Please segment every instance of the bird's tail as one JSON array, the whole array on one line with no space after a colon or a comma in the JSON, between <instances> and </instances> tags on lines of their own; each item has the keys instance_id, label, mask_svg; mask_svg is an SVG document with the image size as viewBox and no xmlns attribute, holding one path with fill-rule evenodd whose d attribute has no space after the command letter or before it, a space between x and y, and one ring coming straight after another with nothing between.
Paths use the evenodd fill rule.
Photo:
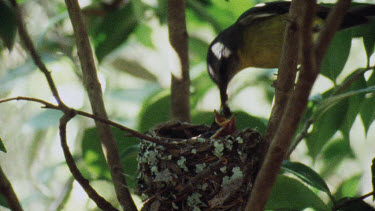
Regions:
<instances>
[{"instance_id":1,"label":"bird's tail","mask_svg":"<svg viewBox=\"0 0 375 211\"><path fill-rule=\"evenodd\" d=\"M375 19L375 5L371 4L359 4L361 5L351 7L348 11L349 12L345 15L344 20L341 26L341 30L342 29L348 28L368 23L370 19Z\"/></svg>"},{"instance_id":2,"label":"bird's tail","mask_svg":"<svg viewBox=\"0 0 375 211\"><path fill-rule=\"evenodd\" d=\"M350 8L349 11L349 13L370 18L375 18L375 5L371 4L360 4L359 6L355 6Z\"/></svg>"}]
</instances>

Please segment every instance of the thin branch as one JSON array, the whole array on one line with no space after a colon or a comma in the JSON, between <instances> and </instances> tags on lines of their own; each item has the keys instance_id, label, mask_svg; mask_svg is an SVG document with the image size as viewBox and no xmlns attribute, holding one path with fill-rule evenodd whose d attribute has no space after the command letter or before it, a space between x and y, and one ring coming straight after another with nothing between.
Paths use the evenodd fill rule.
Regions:
<instances>
[{"instance_id":1,"label":"thin branch","mask_svg":"<svg viewBox=\"0 0 375 211\"><path fill-rule=\"evenodd\" d=\"M341 93L346 89L351 86L351 84L357 80L366 72L370 70L371 70L375 69L375 66L370 66L372 67L362 68L359 69L352 75L339 86L336 89L332 95L336 95Z\"/></svg>"},{"instance_id":2,"label":"thin branch","mask_svg":"<svg viewBox=\"0 0 375 211\"><path fill-rule=\"evenodd\" d=\"M191 122L190 109L190 92L189 90L190 86L189 69L188 46L188 36L186 28L185 11L185 0L167 0L167 14L169 37L170 42L172 46L177 57L176 65L172 67L171 90L171 104L170 106L172 119L181 121L186 122Z\"/></svg>"},{"instance_id":3,"label":"thin branch","mask_svg":"<svg viewBox=\"0 0 375 211\"><path fill-rule=\"evenodd\" d=\"M74 111L70 113L66 113L61 117L60 122L59 129L61 145L63 150L66 162L73 176L83 188L88 195L96 204L100 209L105 210L118 210L114 207L102 197L90 186L89 182L90 181L83 177L83 176L76 165L73 157L71 153L70 152L68 144L67 146L66 133L66 127L69 120L75 116L75 115Z\"/></svg>"},{"instance_id":4,"label":"thin branch","mask_svg":"<svg viewBox=\"0 0 375 211\"><path fill-rule=\"evenodd\" d=\"M65 0L65 1L73 28L75 38L77 46L77 50L81 65L84 84L89 97L90 103L94 114L104 119L108 119L104 104L101 87L100 83L98 79L97 72L94 60L94 56L91 48L85 23L84 23L81 10L77 0ZM116 194L119 202L124 210L136 211L137 209L127 187L126 177L123 174L124 171L122 165L118 147L111 129L108 125L96 120L95 122L97 126L98 132L110 171Z\"/></svg>"},{"instance_id":5,"label":"thin branch","mask_svg":"<svg viewBox=\"0 0 375 211\"><path fill-rule=\"evenodd\" d=\"M42 61L40 56L37 52L35 47L31 40L31 39L25 27L25 25L22 17L22 13L20 8L16 1L17 0L10 0L11 3L16 12L17 19L17 23L19 34L26 48L29 52L34 62L41 71L42 71L46 78L50 89L55 99L59 105L66 108L66 106L61 99L58 92L55 84L53 80L50 72Z\"/></svg>"},{"instance_id":6,"label":"thin branch","mask_svg":"<svg viewBox=\"0 0 375 211\"><path fill-rule=\"evenodd\" d=\"M165 143L160 140L160 139L148 136L139 132L124 126L120 124L107 119L105 119L96 115L91 114L83 111L77 110L70 108L70 111L73 112L77 115L78 115L90 118L115 127L121 130L131 134L136 137L155 143L159 145L165 145ZM4 99L0 100L0 104L1 103L17 100L22 100L36 102L43 104L47 108L57 110L63 110L58 106L53 104L46 101L40 99L27 97L23 97L19 96L20 97L16 97Z\"/></svg>"},{"instance_id":7,"label":"thin branch","mask_svg":"<svg viewBox=\"0 0 375 211\"><path fill-rule=\"evenodd\" d=\"M291 154L296 148L299 144L306 136L308 134L308 130L313 123L314 123L315 119L312 117L306 121L301 130L297 135L295 139L292 143L286 155L286 158L289 158Z\"/></svg>"},{"instance_id":8,"label":"thin branch","mask_svg":"<svg viewBox=\"0 0 375 211\"><path fill-rule=\"evenodd\" d=\"M6 201L7 201L9 208L14 211L21 211L23 210L15 193L13 187L0 166L0 193L4 196Z\"/></svg>"}]
</instances>

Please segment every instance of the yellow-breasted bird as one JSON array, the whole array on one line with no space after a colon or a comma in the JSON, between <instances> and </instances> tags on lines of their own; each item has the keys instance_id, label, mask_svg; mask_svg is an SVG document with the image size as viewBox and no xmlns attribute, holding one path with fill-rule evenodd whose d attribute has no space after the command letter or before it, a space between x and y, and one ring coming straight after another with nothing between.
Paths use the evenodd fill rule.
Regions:
<instances>
[{"instance_id":1,"label":"yellow-breasted bird","mask_svg":"<svg viewBox=\"0 0 375 211\"><path fill-rule=\"evenodd\" d=\"M285 1L272 2L259 4L243 13L235 23L220 33L212 42L209 47L207 55L207 61L208 73L219 88L221 101L221 112L228 118L231 114L230 110L227 104L228 97L227 94L227 88L230 81L238 72L247 67L270 68L278 68L283 41L283 36L287 21L290 3ZM345 16L340 28L343 29L366 23L368 20L367 16L375 16L375 5L368 5L351 8ZM317 5L316 12L316 17L314 21L313 31L317 33L321 29L328 14L331 8L321 5Z\"/></svg>"}]
</instances>

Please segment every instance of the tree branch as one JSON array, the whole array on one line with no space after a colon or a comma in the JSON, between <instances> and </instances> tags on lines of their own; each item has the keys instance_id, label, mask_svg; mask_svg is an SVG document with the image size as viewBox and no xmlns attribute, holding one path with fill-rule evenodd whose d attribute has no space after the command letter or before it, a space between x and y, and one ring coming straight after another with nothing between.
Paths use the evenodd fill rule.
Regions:
<instances>
[{"instance_id":1,"label":"tree branch","mask_svg":"<svg viewBox=\"0 0 375 211\"><path fill-rule=\"evenodd\" d=\"M12 5L15 10L17 18L17 25L19 33L21 39L25 45L26 48L29 52L34 62L41 71L42 71L46 78L50 89L55 99L59 105L66 108L67 107L63 102L60 97L50 72L42 61L39 54L37 52L25 27L24 22L22 17L22 13L20 8L16 1L17 0L10 0L10 1Z\"/></svg>"},{"instance_id":2,"label":"tree branch","mask_svg":"<svg viewBox=\"0 0 375 211\"><path fill-rule=\"evenodd\" d=\"M66 162L73 176L83 188L88 195L96 204L100 209L105 210L118 210L115 208L95 191L90 185L88 180L87 179L83 177L75 163L74 159L71 153L67 144L66 137L66 127L69 120L75 116L75 112L71 112L69 113L65 113L62 118L61 116L59 129L60 131L60 139Z\"/></svg>"},{"instance_id":3,"label":"tree branch","mask_svg":"<svg viewBox=\"0 0 375 211\"><path fill-rule=\"evenodd\" d=\"M85 87L86 87L94 113L107 120L107 116L104 107L100 85L97 76L91 48L89 44L88 37L85 26L82 19L78 2L73 0L69 1L67 0L68 10L71 17L74 30L77 42L78 52L80 58L83 71ZM127 191L125 177L122 173L123 171L117 146L112 133L108 125L102 124L96 121L99 132L99 135L103 144L107 159L109 165L117 196L121 205L128 210L136 210L136 208L128 190ZM59 109L66 113L71 111L62 101L59 95L50 73L40 58L24 26L21 14L20 8L15 0L10 0L17 13L19 33L21 38L24 42L26 47L29 51L35 63L45 75L52 93L59 105Z\"/></svg>"},{"instance_id":4,"label":"tree branch","mask_svg":"<svg viewBox=\"0 0 375 211\"><path fill-rule=\"evenodd\" d=\"M38 102L46 105L46 106L50 105L57 109L63 111L65 116L69 114L74 114L74 111L64 104L60 97L57 89L50 72L40 58L40 55L38 54L24 25L24 22L22 16L21 10L15 0L10 0L10 1L16 12L17 16L17 21L19 33L20 36L31 56L34 62L46 77L50 89L58 104L58 106L52 104L38 99L32 99L32 101ZM90 197L94 196L93 200L108 210L113 210L114 208L106 201L94 191L90 185L86 182L81 183L84 180L88 181L82 177L77 168L75 168L78 173L76 172L72 172L73 176L78 176L77 181L81 181L80 183ZM67 158L67 162L69 166L75 165L74 160L68 160L70 158ZM16 98L10 99L1 100L0 102L7 102ZM70 167L71 170L74 170L74 167ZM32 98L23 98L29 100ZM68 152L71 158L72 157L69 151ZM66 140L66 134L65 137Z\"/></svg>"},{"instance_id":5,"label":"tree branch","mask_svg":"<svg viewBox=\"0 0 375 211\"><path fill-rule=\"evenodd\" d=\"M307 105L309 95L312 87L318 75L321 62L330 42L340 25L346 10L350 5L351 0L340 0L334 7L328 16L327 23L319 36L318 41L314 47L311 40L312 32L313 17L308 17L314 15L316 1L304 0L300 0L299 3L302 10L298 21L300 29L299 40L301 43L302 65L296 88L289 100L287 106L276 133L272 141L264 162L259 172L251 195L245 210L257 211L264 210L265 205L280 168L296 130L299 122Z\"/></svg>"},{"instance_id":6,"label":"tree branch","mask_svg":"<svg viewBox=\"0 0 375 211\"><path fill-rule=\"evenodd\" d=\"M5 199L7 202L10 209L14 211L21 211L23 210L16 195L12 186L10 182L4 173L0 165L0 191L5 198Z\"/></svg>"},{"instance_id":7,"label":"tree branch","mask_svg":"<svg viewBox=\"0 0 375 211\"><path fill-rule=\"evenodd\" d=\"M297 1L292 1L290 8L289 15L287 22L286 29L284 33L284 39L277 80L275 82L275 96L274 105L272 109L270 118L267 127L265 135L265 139L267 143L267 149L271 141L275 134L280 122L281 117L284 113L288 100L294 88L296 76L297 69L298 55L294 52L298 52L298 42L295 41L299 38L297 33L298 27L297 22L298 8Z\"/></svg>"},{"instance_id":8,"label":"tree branch","mask_svg":"<svg viewBox=\"0 0 375 211\"><path fill-rule=\"evenodd\" d=\"M73 28L77 46L78 54L82 69L84 84L88 94L92 110L94 114L101 117L101 118L108 119L103 100L101 86L98 79L93 53L89 41L87 30L83 20L82 14L77 0L65 0L66 4ZM102 143L104 153L106 157L114 185L117 197L124 210L129 210L133 211L137 210L135 205L127 188L127 185L118 149L118 147L113 134L109 126L98 121L95 122L97 126L100 139Z\"/></svg>"},{"instance_id":9,"label":"tree branch","mask_svg":"<svg viewBox=\"0 0 375 211\"><path fill-rule=\"evenodd\" d=\"M160 139L154 137L148 136L139 132L124 126L120 124L104 118L82 111L69 108L69 112L73 112L77 115L83 116L103 123L106 124L113 126L123 131L131 134L136 137L152 142L159 145L165 146L166 144L165 142ZM11 101L16 100L22 100L36 102L43 104L46 108L58 110L63 110L58 106L40 99L32 98L28 97L24 97L18 96L20 97L16 97L4 99L0 100L0 104L2 103ZM168 138L163 138L164 141Z\"/></svg>"},{"instance_id":10,"label":"tree branch","mask_svg":"<svg viewBox=\"0 0 375 211\"><path fill-rule=\"evenodd\" d=\"M132 135L132 136L152 142L158 145L164 146L167 147L175 147L176 145L173 141L180 141L180 139L176 139L163 137L164 138L153 137L146 135L117 123L107 119L105 119L99 116L82 111L69 108L69 112L73 112L77 115L83 116L103 123L117 128ZM0 100L0 104L2 103L11 101L16 100L22 100L36 102L43 104L46 108L63 111L63 109L62 108L58 106L43 100L35 98L25 97L20 96L18 97L8 98ZM173 143L166 142L165 140L171 141Z\"/></svg>"},{"instance_id":11,"label":"tree branch","mask_svg":"<svg viewBox=\"0 0 375 211\"><path fill-rule=\"evenodd\" d=\"M354 71L354 74L346 80L339 86L336 87L336 89L332 95L332 96L335 95L342 93L344 90L351 86L351 84L357 80L366 72L370 70L371 70L375 69L375 66L369 66L369 67L357 69L358 70Z\"/></svg>"},{"instance_id":12,"label":"tree branch","mask_svg":"<svg viewBox=\"0 0 375 211\"><path fill-rule=\"evenodd\" d=\"M177 57L177 61L177 65L172 67L171 84L171 113L172 119L187 122L191 122L190 109L190 102L189 100L190 94L189 90L190 86L189 70L188 47L188 36L186 28L185 11L185 0L167 0L167 15L169 35L169 39L172 46Z\"/></svg>"}]
</instances>

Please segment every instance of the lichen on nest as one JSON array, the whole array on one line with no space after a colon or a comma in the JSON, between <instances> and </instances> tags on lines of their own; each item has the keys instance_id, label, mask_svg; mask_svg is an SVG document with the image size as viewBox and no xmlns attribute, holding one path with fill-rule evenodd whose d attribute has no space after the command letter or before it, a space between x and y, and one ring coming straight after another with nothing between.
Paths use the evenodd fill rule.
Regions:
<instances>
[{"instance_id":1,"label":"lichen on nest","mask_svg":"<svg viewBox=\"0 0 375 211\"><path fill-rule=\"evenodd\" d=\"M141 141L138 159L139 167L138 186L136 192L144 198L145 202L142 210L241 210L252 188L253 182L260 166L262 152L265 143L259 133L251 129L237 130L222 136L214 136L221 127L216 126L196 125L176 122L161 125L150 131L150 135L166 142L162 146L145 140Z\"/></svg>"}]
</instances>

